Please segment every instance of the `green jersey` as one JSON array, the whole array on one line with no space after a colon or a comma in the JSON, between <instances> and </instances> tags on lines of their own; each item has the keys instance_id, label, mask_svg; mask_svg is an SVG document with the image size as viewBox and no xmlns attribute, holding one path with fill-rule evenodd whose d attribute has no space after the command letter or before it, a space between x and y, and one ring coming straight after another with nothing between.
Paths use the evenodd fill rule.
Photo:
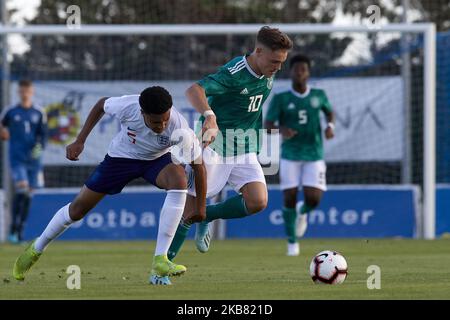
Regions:
<instances>
[{"instance_id":1,"label":"green jersey","mask_svg":"<svg viewBox=\"0 0 450 320\"><path fill-rule=\"evenodd\" d=\"M308 91L303 94L298 93L292 89L275 95L271 101L266 119L273 122L278 121L280 126L287 127L297 131L296 135L289 139L284 139L282 145L282 152L281 157L285 159L297 161L314 161L323 159L323 153L322 132L320 122L320 111L328 113L332 111L331 106L324 91L320 89L314 89L308 87Z\"/></svg>"},{"instance_id":2,"label":"green jersey","mask_svg":"<svg viewBox=\"0 0 450 320\"><path fill-rule=\"evenodd\" d=\"M269 95L272 88L273 77L267 78L263 76L259 76L252 70L247 61L246 56L241 56L235 58L218 69L216 73L207 76L198 82L198 83L205 91L210 106L215 113L218 127L220 131L214 142L210 145L215 151L223 156L233 156L246 153L255 152L259 152L260 146L260 131L262 128L262 105ZM199 120L204 121L203 116Z\"/></svg>"}]
</instances>

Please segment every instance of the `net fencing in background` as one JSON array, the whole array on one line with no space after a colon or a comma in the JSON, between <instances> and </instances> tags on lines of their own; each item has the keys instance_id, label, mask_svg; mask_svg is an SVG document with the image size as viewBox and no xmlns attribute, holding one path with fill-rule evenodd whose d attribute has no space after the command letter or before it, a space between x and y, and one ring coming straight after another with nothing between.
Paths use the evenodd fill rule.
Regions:
<instances>
[{"instance_id":1,"label":"net fencing in background","mask_svg":"<svg viewBox=\"0 0 450 320\"><path fill-rule=\"evenodd\" d=\"M287 23L330 24L330 31L321 35L314 32L288 33L295 41L294 53L305 53L313 59L311 84L325 89L337 114L336 139L325 142L325 155L328 165L327 181L331 184L388 184L394 186L404 184L431 185L424 178L425 159L427 144L423 142L425 89L428 84L423 73L426 49L422 34L413 32L359 32L337 31L341 25L363 25L370 21L367 9L374 4L380 9L382 25L403 22L433 22L441 33L437 40L437 160L437 182L450 182L447 117L449 104L447 85L448 73L448 34L443 33L450 28L449 0L394 0L390 1L356 0L325 1L321 0L223 0L214 2L201 0L140 0L136 1L100 0L80 0L74 1L54 0L26 1L27 11L17 0L7 0L6 5L10 17L2 19L10 25L44 25L65 26L70 15L68 8L73 5L80 7L82 26L103 25L118 27L141 24L173 27L183 23L190 27L202 23L220 26L256 23L260 26ZM150 35L130 31L125 35L106 35L93 32L88 35L7 33L8 46L3 50L2 89L3 108L16 101L17 80L24 77L34 79L38 101L49 112L51 140L45 154L45 186L52 188L79 187L104 155L110 140L119 127L117 122L105 115L87 143L87 149L78 163L66 161L64 147L74 136L86 117L89 109L99 97L135 93L150 85L165 85L175 98L175 104L192 124L198 117L183 95L186 87L234 57L252 51L254 36L232 31L213 35L202 34ZM273 93L289 87L287 64L276 77ZM265 177L269 183L278 183L278 174ZM7 177L6 162L2 165L2 176ZM133 185L145 185L143 180Z\"/></svg>"},{"instance_id":2,"label":"net fencing in background","mask_svg":"<svg viewBox=\"0 0 450 320\"><path fill-rule=\"evenodd\" d=\"M116 81L141 80L145 81L180 80L192 81L198 79L232 57L251 50L254 39L250 36L225 35L219 36L105 36L93 34L89 37L55 35L51 36L34 36L22 34L9 34L8 39L8 66L12 71L3 70L2 74L12 81L25 77L41 81L53 80L58 81ZM336 1L310 0L306 1L292 0L275 1L267 0L224 0L220 1L186 0L169 1L161 0L118 1L88 0L69 1L56 0L28 1L26 11L20 1L8 0L6 4L8 25L41 24L65 25L73 11L67 10L71 5L80 8L80 21L82 25L101 24L166 24L171 25L185 23L231 24L246 23L272 24L277 23L330 23L337 25L365 23L369 21L368 7L375 5L380 9L381 23L434 21L439 32L450 28L450 6L448 0L394 0L390 1L356 0L342 0ZM410 137L420 139L422 126L420 122L421 77L420 37L413 35L406 40L407 46L403 47L398 34L334 35L311 35L296 35L296 51L306 52L314 61L313 75L316 79L373 75L386 76L401 76L402 53L411 53L410 82L411 92L405 94L406 104L411 106L411 112L406 115L411 130ZM349 165L346 160L330 167L330 183L349 183L362 179L362 183L397 183L401 181L419 182L421 175L421 143L407 142L413 149L403 151L410 155L402 165L397 161L383 161L384 164L365 162L363 173L352 174L356 164ZM73 175L55 164L53 173L47 172L49 185L55 186L53 177L70 176L65 183L78 185L90 171L90 167L77 167L84 173ZM438 114L446 115L445 87L438 86ZM444 160L438 163L438 181L450 182L450 175ZM448 59L438 59L438 70L445 70ZM288 76L285 69L279 76L280 80ZM447 148L443 144L437 146L441 150ZM130 88L129 92L136 92L138 88ZM445 136L444 130L439 130L438 134ZM6 95L15 90L13 85ZM77 99L72 95L67 100ZM438 50L443 58L444 51Z\"/></svg>"},{"instance_id":3,"label":"net fencing in background","mask_svg":"<svg viewBox=\"0 0 450 320\"><path fill-rule=\"evenodd\" d=\"M55 188L80 186L94 168L104 157L110 140L120 128L119 122L106 115L93 131L79 162L71 162L65 159L65 146L73 140L95 102L102 97L138 93L145 87L158 84L167 87L174 98L174 105L181 110L192 126L198 116L184 97L184 90L195 81L210 73L234 57L251 52L254 44L254 35L227 34L219 35L141 35L131 36L94 34L87 36L63 35L28 35L28 41L32 49L22 60L11 65L11 72L16 79L27 77L34 79L36 88L36 101L47 111L50 137L50 142L44 156L46 186ZM385 32L375 34L367 33L331 32L327 34L290 33L295 45L291 54L300 53L308 55L313 60L311 85L325 90L337 115L336 139L325 141L325 158L328 164L328 182L332 184L384 184L421 183L423 171L422 125L423 111L423 38L420 34ZM402 55L405 51L411 55L411 89L406 93L402 76ZM290 88L289 72L287 62L275 78L273 93ZM12 80L11 91L12 102L17 102L17 82ZM266 177L270 183L278 183L278 175ZM409 94L410 105L406 106L405 93ZM402 45L402 38L408 39L407 46Z\"/></svg>"}]
</instances>

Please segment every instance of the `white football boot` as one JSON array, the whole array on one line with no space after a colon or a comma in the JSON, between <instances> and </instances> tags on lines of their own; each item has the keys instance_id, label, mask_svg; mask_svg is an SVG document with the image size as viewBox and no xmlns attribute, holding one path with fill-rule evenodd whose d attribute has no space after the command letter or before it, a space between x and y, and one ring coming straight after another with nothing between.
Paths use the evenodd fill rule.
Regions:
<instances>
[{"instance_id":1,"label":"white football boot","mask_svg":"<svg viewBox=\"0 0 450 320\"><path fill-rule=\"evenodd\" d=\"M296 243L288 243L287 250L287 256L299 256L300 252L300 247L298 242L294 242Z\"/></svg>"},{"instance_id":2,"label":"white football boot","mask_svg":"<svg viewBox=\"0 0 450 320\"><path fill-rule=\"evenodd\" d=\"M296 222L296 237L299 238L303 237L307 229L308 223L308 214L301 214L301 208L303 204L303 201L299 201L296 205L296 211L297 215Z\"/></svg>"}]
</instances>

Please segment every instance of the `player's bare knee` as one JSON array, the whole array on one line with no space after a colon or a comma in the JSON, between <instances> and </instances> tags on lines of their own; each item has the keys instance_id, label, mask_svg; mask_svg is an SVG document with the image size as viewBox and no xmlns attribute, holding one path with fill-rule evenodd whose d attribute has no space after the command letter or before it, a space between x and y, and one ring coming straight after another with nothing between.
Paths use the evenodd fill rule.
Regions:
<instances>
[{"instance_id":1,"label":"player's bare knee","mask_svg":"<svg viewBox=\"0 0 450 320\"><path fill-rule=\"evenodd\" d=\"M187 181L185 175L183 175L177 174L169 180L168 185L168 190L186 190L187 188Z\"/></svg>"},{"instance_id":2,"label":"player's bare knee","mask_svg":"<svg viewBox=\"0 0 450 320\"><path fill-rule=\"evenodd\" d=\"M295 208L295 207L297 200L297 189L293 190L284 190L283 195L284 206L287 208Z\"/></svg>"},{"instance_id":3,"label":"player's bare knee","mask_svg":"<svg viewBox=\"0 0 450 320\"><path fill-rule=\"evenodd\" d=\"M321 200L317 197L309 197L305 199L306 204L311 208L315 208L319 205L320 201Z\"/></svg>"},{"instance_id":4,"label":"player's bare knee","mask_svg":"<svg viewBox=\"0 0 450 320\"><path fill-rule=\"evenodd\" d=\"M167 190L187 190L187 181L185 172L183 167L178 165L171 165L166 168L164 172L157 180L158 186Z\"/></svg>"},{"instance_id":5,"label":"player's bare knee","mask_svg":"<svg viewBox=\"0 0 450 320\"><path fill-rule=\"evenodd\" d=\"M259 212L263 210L267 207L267 198L265 197L260 197L253 199L249 199L245 201L248 213L250 214L254 214Z\"/></svg>"},{"instance_id":6,"label":"player's bare knee","mask_svg":"<svg viewBox=\"0 0 450 320\"><path fill-rule=\"evenodd\" d=\"M292 195L288 196L285 196L284 199L284 206L287 208L294 208L296 204L296 197Z\"/></svg>"}]
</instances>

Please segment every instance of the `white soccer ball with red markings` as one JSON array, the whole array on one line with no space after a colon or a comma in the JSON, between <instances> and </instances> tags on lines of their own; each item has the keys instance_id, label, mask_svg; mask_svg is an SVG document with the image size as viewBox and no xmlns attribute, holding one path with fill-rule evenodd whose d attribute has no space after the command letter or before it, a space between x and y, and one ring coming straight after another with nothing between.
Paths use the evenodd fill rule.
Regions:
<instances>
[{"instance_id":1,"label":"white soccer ball with red markings","mask_svg":"<svg viewBox=\"0 0 450 320\"><path fill-rule=\"evenodd\" d=\"M347 276L347 269L348 271L347 263L345 259L339 252L326 250L319 253L314 257L310 265L310 273L312 280L316 283L331 284L339 284L343 283Z\"/></svg>"}]
</instances>

